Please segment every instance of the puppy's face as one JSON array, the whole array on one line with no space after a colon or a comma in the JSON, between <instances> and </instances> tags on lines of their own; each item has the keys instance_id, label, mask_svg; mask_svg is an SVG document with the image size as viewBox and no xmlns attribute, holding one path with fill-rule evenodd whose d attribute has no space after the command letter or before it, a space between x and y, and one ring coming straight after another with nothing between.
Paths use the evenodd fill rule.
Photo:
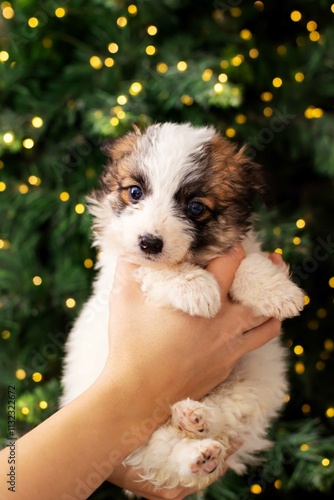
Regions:
<instances>
[{"instance_id":1,"label":"puppy's face","mask_svg":"<svg viewBox=\"0 0 334 500\"><path fill-rule=\"evenodd\" d=\"M227 251L240 241L251 226L252 204L255 191L261 191L263 186L260 169L247 158L244 153L218 134L212 127L195 128L186 124L180 125L168 123L150 126L144 133L132 132L121 138L105 144L104 149L110 159L102 179L102 188L91 196L91 210L95 217L95 231L98 244L104 249L117 243L122 252L151 264L171 265L185 261L189 261L204 265L212 258Z\"/></svg>"}]
</instances>

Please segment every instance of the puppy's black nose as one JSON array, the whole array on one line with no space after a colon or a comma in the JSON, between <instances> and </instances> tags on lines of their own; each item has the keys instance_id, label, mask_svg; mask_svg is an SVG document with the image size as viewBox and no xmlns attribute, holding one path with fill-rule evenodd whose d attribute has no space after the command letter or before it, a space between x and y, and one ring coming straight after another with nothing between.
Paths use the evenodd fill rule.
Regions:
<instances>
[{"instance_id":1,"label":"puppy's black nose","mask_svg":"<svg viewBox=\"0 0 334 500\"><path fill-rule=\"evenodd\" d=\"M140 236L139 239L139 245L142 251L143 251L148 254L156 254L160 253L163 247L163 240L150 234L146 234L148 235Z\"/></svg>"}]
</instances>

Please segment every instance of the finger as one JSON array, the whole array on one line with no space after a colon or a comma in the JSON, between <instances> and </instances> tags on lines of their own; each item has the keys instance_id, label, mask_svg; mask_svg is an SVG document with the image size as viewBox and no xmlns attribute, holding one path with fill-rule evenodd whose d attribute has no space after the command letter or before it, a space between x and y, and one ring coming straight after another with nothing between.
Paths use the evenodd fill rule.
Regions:
<instances>
[{"instance_id":1,"label":"finger","mask_svg":"<svg viewBox=\"0 0 334 500\"><path fill-rule=\"evenodd\" d=\"M279 254L275 252L268 255L268 258L276 265L283 268L287 275L289 272L289 267L284 261L280 254Z\"/></svg>"},{"instance_id":2,"label":"finger","mask_svg":"<svg viewBox=\"0 0 334 500\"><path fill-rule=\"evenodd\" d=\"M232 284L237 270L241 262L245 256L244 250L241 245L237 245L232 251L227 254L218 257L212 260L207 267L207 270L212 273L215 277L220 287L222 300L226 299L228 295L229 290Z\"/></svg>"},{"instance_id":3,"label":"finger","mask_svg":"<svg viewBox=\"0 0 334 500\"><path fill-rule=\"evenodd\" d=\"M281 328L281 322L275 318L271 318L261 325L250 330L243 334L241 348L245 354L253 350L257 349L265 344L279 335Z\"/></svg>"},{"instance_id":4,"label":"finger","mask_svg":"<svg viewBox=\"0 0 334 500\"><path fill-rule=\"evenodd\" d=\"M136 268L136 265L120 257L117 262L112 289L112 296L121 293L140 293L140 287L137 281L134 280L133 272Z\"/></svg>"}]
</instances>

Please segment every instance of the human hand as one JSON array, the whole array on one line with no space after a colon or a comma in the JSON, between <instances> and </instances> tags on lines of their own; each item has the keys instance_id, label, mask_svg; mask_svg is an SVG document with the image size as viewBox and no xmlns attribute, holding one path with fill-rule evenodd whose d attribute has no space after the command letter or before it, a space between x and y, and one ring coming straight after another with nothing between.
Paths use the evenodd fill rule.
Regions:
<instances>
[{"instance_id":1,"label":"human hand","mask_svg":"<svg viewBox=\"0 0 334 500\"><path fill-rule=\"evenodd\" d=\"M167 407L175 402L185 398L200 399L227 377L240 357L250 351L259 347L278 335L281 323L277 320L254 316L245 306L231 302L228 293L236 271L245 255L240 245L231 253L213 260L206 269L213 273L220 287L222 307L216 318L208 319L189 316L180 311L166 308L160 308L146 301L138 283L131 277L135 266L127 262L119 262L116 275L117 285L111 295L110 306L109 334L110 347L107 368L111 376L121 377L137 387L143 403L152 407L157 399L166 401L166 419L168 415Z\"/></svg>"}]
</instances>

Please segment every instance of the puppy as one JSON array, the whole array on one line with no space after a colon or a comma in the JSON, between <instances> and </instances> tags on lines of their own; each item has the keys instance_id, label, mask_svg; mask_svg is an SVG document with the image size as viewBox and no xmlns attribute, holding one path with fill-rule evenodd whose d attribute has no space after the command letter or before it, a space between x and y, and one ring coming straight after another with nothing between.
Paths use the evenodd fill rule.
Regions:
<instances>
[{"instance_id":1,"label":"puppy","mask_svg":"<svg viewBox=\"0 0 334 500\"><path fill-rule=\"evenodd\" d=\"M252 231L254 197L265 189L260 167L248 159L243 149L239 150L212 127L194 127L188 124L163 123L150 126L142 133L137 129L120 138L106 142L103 148L109 159L98 190L88 199L90 210L94 217L95 244L100 250L99 271L92 296L85 305L70 334L66 348L61 405L66 404L88 388L97 378L104 366L108 350L108 301L113 282L117 257L125 254L140 264L134 274L148 298L163 307L173 307L195 316L214 317L221 307L219 288L214 276L204 269L211 259L228 251L241 241L247 254L237 272L229 294L233 299L250 307L255 314L284 319L298 315L304 304L304 294L289 278L285 269L275 265L262 253ZM266 433L273 418L277 416L282 407L287 389L285 354L280 341L276 339L243 357L227 380L201 401L184 400L172 406L170 421L157 430L146 445L142 446L127 458L126 463L139 468L141 477L160 487L173 487L180 485L202 488L211 480L217 478L226 466L241 474L255 459L254 455L269 446ZM237 452L230 456L227 451L235 441L243 443Z\"/></svg>"}]
</instances>

